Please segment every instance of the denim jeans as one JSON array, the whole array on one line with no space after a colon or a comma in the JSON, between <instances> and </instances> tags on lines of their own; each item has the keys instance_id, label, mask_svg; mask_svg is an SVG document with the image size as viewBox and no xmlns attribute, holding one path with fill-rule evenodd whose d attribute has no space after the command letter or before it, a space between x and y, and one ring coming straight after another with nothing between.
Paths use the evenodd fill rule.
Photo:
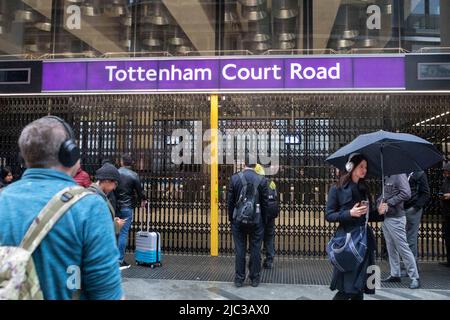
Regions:
<instances>
[{"instance_id":1,"label":"denim jeans","mask_svg":"<svg viewBox=\"0 0 450 320\"><path fill-rule=\"evenodd\" d=\"M264 249L266 257L265 260L267 262L273 262L274 257L275 253L274 243L275 227L275 219L268 219L268 220L264 225Z\"/></svg>"},{"instance_id":2,"label":"denim jeans","mask_svg":"<svg viewBox=\"0 0 450 320\"><path fill-rule=\"evenodd\" d=\"M133 208L129 207L122 207L120 210L118 217L122 219L127 219L125 223L120 231L118 242L118 247L120 256L119 257L119 261L121 262L123 261L126 247L128 238L128 233L131 226L132 221L133 217Z\"/></svg>"},{"instance_id":3,"label":"denim jeans","mask_svg":"<svg viewBox=\"0 0 450 320\"><path fill-rule=\"evenodd\" d=\"M235 261L235 281L243 282L245 278L247 244L249 244L250 253L249 268L249 276L250 280L259 280L261 269L261 249L264 232L264 227L262 223L254 226L243 226L233 222L231 226L235 248L235 252L236 256Z\"/></svg>"}]
</instances>

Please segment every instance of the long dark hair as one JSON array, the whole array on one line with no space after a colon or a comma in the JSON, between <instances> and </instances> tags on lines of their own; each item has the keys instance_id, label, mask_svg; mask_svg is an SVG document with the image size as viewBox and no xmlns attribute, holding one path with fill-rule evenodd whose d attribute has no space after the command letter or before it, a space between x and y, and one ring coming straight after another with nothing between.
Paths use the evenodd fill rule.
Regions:
<instances>
[{"instance_id":1,"label":"long dark hair","mask_svg":"<svg viewBox=\"0 0 450 320\"><path fill-rule=\"evenodd\" d=\"M351 179L353 171L357 168L356 167L364 160L367 164L368 162L367 158L363 155L362 154L358 154L354 156L349 161L353 163L353 168L350 172L344 171L343 173L340 169L339 172L339 176L337 181L336 184L337 187L342 187L346 185ZM366 187L364 179L360 179L358 183L365 187Z\"/></svg>"}]
</instances>

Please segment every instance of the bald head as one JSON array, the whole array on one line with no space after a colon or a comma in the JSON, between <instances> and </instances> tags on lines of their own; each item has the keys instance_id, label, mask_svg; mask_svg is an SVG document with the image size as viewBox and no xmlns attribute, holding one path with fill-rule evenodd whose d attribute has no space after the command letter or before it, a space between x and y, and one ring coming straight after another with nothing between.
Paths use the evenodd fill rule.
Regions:
<instances>
[{"instance_id":1,"label":"bald head","mask_svg":"<svg viewBox=\"0 0 450 320\"><path fill-rule=\"evenodd\" d=\"M58 159L59 150L62 143L68 138L68 134L62 124L58 120L44 117L32 122L25 127L21 133L18 142L21 154L28 168L50 168L62 166Z\"/></svg>"}]
</instances>

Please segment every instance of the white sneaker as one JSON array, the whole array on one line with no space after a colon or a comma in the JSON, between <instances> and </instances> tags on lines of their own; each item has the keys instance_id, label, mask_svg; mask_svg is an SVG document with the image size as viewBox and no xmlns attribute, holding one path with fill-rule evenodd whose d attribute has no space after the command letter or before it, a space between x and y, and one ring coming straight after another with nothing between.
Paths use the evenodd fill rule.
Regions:
<instances>
[{"instance_id":1,"label":"white sneaker","mask_svg":"<svg viewBox=\"0 0 450 320\"><path fill-rule=\"evenodd\" d=\"M131 265L124 261L123 262L119 264L119 269L122 270L127 269L131 267Z\"/></svg>"}]
</instances>

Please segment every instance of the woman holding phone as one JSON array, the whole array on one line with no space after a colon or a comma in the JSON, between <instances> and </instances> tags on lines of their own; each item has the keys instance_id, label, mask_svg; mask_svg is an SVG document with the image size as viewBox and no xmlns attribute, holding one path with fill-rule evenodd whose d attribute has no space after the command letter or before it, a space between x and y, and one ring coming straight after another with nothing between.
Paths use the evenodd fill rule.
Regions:
<instances>
[{"instance_id":1,"label":"woman holding phone","mask_svg":"<svg viewBox=\"0 0 450 320\"><path fill-rule=\"evenodd\" d=\"M368 214L372 213L376 214L376 210L371 200L367 186L364 181L367 171L368 162L365 156L357 153L350 155L346 167L346 172L342 172L339 179L336 184L329 189L325 219L329 222L338 222L339 226L336 232L345 234L356 228L367 225L367 248L365 256L362 263L353 271L349 272L342 272L334 267L330 290L339 290L332 300L363 300L364 293L371 294L375 294L375 288L368 288L367 283L368 276L372 273L368 269L370 265L375 265L375 240L372 229L367 223L369 219Z\"/></svg>"}]
</instances>

